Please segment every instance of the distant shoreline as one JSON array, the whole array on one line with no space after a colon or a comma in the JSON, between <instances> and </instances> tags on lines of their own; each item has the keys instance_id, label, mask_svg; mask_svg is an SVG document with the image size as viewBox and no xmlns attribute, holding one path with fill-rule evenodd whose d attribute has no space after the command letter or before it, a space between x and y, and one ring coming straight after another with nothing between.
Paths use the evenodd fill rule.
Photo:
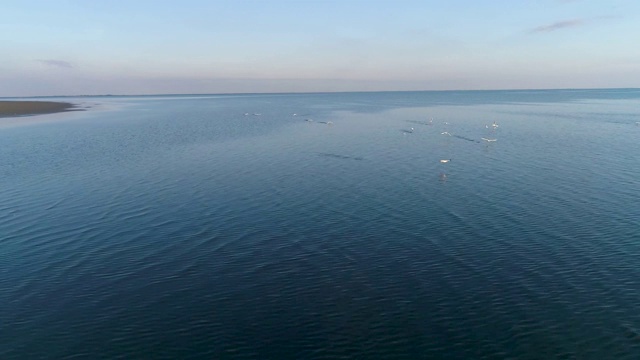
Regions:
<instances>
[{"instance_id":1,"label":"distant shoreline","mask_svg":"<svg viewBox=\"0 0 640 360\"><path fill-rule=\"evenodd\" d=\"M0 118L25 116L47 114L70 111L82 110L76 108L74 104L65 102L37 101L6 101L2 100L0 103Z\"/></svg>"}]
</instances>

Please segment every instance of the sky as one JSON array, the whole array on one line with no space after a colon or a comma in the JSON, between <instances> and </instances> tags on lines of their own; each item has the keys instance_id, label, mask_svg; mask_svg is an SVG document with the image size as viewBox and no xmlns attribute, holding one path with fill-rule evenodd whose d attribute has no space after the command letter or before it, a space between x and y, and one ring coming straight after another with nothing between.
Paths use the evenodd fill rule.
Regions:
<instances>
[{"instance_id":1,"label":"sky","mask_svg":"<svg viewBox=\"0 0 640 360\"><path fill-rule=\"evenodd\" d=\"M3 0L0 15L0 97L64 95L298 92L590 88L640 87L640 1L634 0L222 0L112 0L96 1L74 0Z\"/></svg>"}]
</instances>

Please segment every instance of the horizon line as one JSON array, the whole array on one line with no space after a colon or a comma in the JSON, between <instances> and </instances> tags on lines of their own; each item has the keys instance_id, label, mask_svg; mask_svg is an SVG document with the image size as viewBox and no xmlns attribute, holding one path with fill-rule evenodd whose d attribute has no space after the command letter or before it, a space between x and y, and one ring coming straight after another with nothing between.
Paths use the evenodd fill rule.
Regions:
<instances>
[{"instance_id":1,"label":"horizon line","mask_svg":"<svg viewBox=\"0 0 640 360\"><path fill-rule=\"evenodd\" d=\"M640 87L591 87L579 88L515 88L493 89L458 89L436 90L367 90L345 91L311 91L289 92L241 92L219 93L164 93L142 94L86 94L64 95L42 95L20 96L0 96L0 99L31 98L49 98L72 97L120 97L143 96L198 96L221 95L284 95L307 94L329 94L352 93L383 93L394 92L399 93L422 92L480 92L503 91L546 91L591 90L640 90Z\"/></svg>"}]
</instances>

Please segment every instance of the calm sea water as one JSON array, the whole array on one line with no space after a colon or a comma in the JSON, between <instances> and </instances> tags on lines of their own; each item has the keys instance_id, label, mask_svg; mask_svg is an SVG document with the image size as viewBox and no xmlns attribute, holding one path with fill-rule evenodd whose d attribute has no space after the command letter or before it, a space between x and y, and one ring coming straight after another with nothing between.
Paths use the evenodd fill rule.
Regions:
<instances>
[{"instance_id":1,"label":"calm sea water","mask_svg":"<svg viewBox=\"0 0 640 360\"><path fill-rule=\"evenodd\" d=\"M0 359L74 358L315 359L328 358L469 359L640 359L640 125L640 90L428 92L78 98L92 110L25 119L25 125L0 127Z\"/></svg>"}]
</instances>

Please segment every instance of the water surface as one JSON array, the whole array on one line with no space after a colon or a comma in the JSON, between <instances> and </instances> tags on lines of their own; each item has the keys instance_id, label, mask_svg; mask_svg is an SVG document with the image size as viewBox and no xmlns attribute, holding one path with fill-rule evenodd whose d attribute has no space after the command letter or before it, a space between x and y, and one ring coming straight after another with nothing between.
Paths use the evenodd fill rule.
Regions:
<instances>
[{"instance_id":1,"label":"water surface","mask_svg":"<svg viewBox=\"0 0 640 360\"><path fill-rule=\"evenodd\" d=\"M0 334L1 359L49 358L268 358L589 359L637 359L640 353L640 187L636 179L640 178L640 90L590 90L304 94L74 98L94 108L87 112L37 117L37 121L0 128Z\"/></svg>"}]
</instances>

